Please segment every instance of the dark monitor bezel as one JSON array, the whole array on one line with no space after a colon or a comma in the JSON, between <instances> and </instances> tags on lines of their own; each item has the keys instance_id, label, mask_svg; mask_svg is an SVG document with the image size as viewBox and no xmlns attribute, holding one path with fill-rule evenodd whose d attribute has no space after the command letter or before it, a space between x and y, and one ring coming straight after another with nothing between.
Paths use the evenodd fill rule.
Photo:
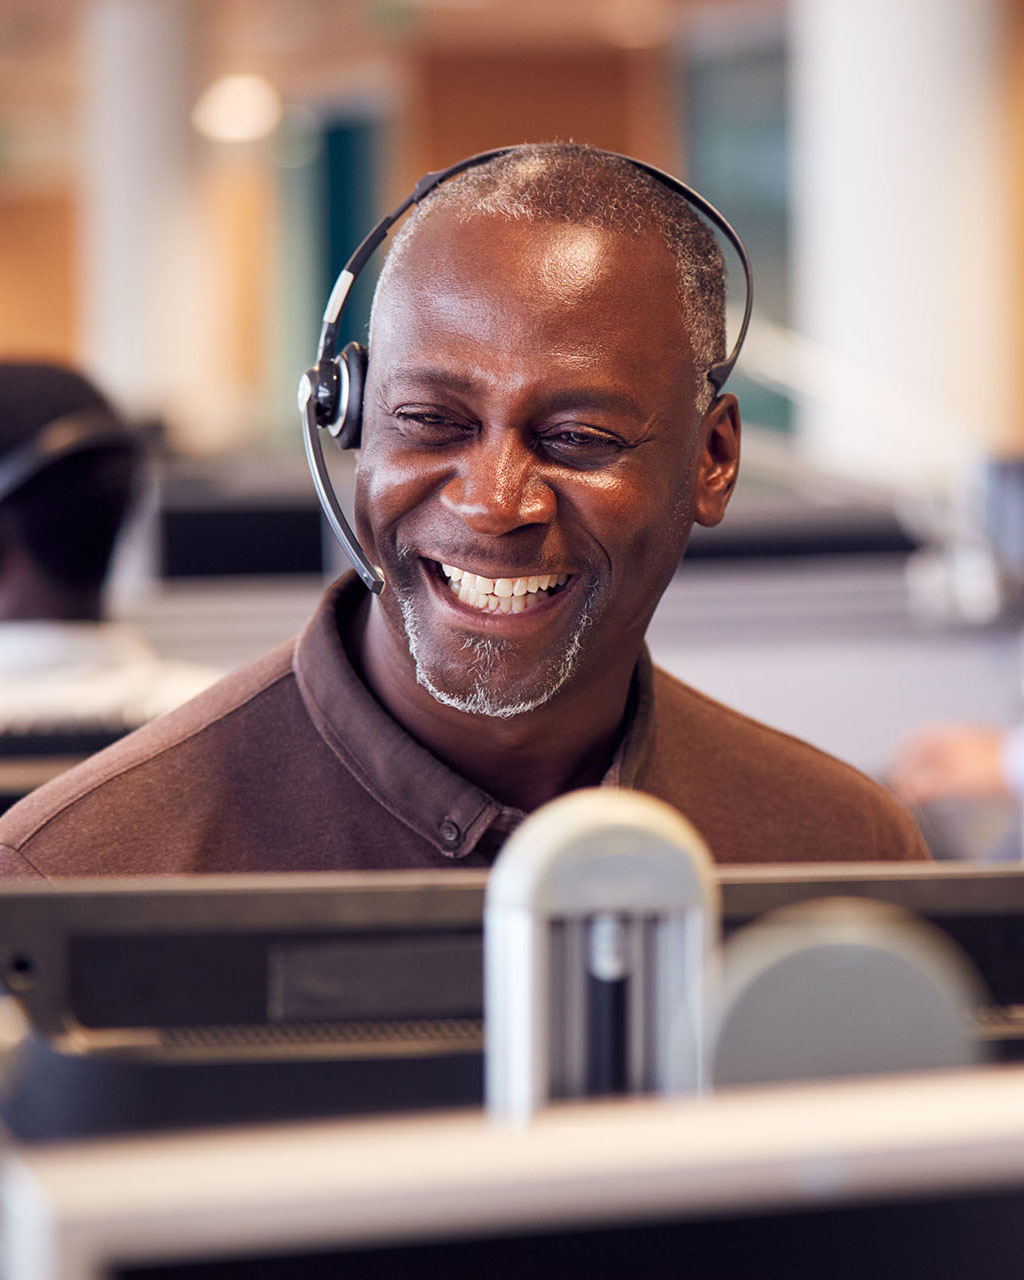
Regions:
<instances>
[{"instance_id":1,"label":"dark monitor bezel","mask_svg":"<svg viewBox=\"0 0 1024 1280\"><path fill-rule=\"evenodd\" d=\"M0 981L18 997L38 1031L54 1035L65 1026L69 992L68 956L72 940L93 937L155 938L165 934L216 935L230 945L231 937L311 934L320 937L357 931L378 937L410 930L481 931L487 872L444 870L416 872L358 872L188 876L184 877L68 880L49 885L15 881L0 888ZM954 933L966 923L998 920L1024 941L1024 868L864 863L717 867L722 903L722 923L725 934L773 909L826 896L862 895L907 909Z\"/></svg>"},{"instance_id":2,"label":"dark monitor bezel","mask_svg":"<svg viewBox=\"0 0 1024 1280\"><path fill-rule=\"evenodd\" d=\"M406 1019L369 1025L276 1023L267 1003L266 974L275 948L342 948L353 937L373 964L376 945L418 957L424 945L458 936L482 980L482 924L487 873L452 869L433 872L330 873L63 881L53 886L14 882L0 889L0 975L27 1012L33 1034L20 1086L0 1108L0 1115L18 1137L29 1140L204 1123L479 1104L482 1097L482 981L479 1006L417 1025L417 1002ZM1024 1004L1024 868L820 865L719 868L725 934L777 907L824 896L853 894L882 900L923 915L963 943L997 998ZM116 1017L86 1026L76 1017L76 1000L84 988L105 988L109 968L74 962L97 944L124 943L124 956L150 956L150 944L163 950L152 966L165 992L180 980L169 935L209 956L211 943L230 961L243 950L268 960L247 970L217 962L200 967L198 990L218 986L234 1000L241 970L255 1016L235 1026L186 1008L176 1022L143 1027ZM993 1024L992 1035L1011 1047L1001 1056L1013 1060L1024 1030ZM433 972L425 967L416 989L432 1000ZM30 972L18 972L18 957L31 959Z\"/></svg>"}]
</instances>

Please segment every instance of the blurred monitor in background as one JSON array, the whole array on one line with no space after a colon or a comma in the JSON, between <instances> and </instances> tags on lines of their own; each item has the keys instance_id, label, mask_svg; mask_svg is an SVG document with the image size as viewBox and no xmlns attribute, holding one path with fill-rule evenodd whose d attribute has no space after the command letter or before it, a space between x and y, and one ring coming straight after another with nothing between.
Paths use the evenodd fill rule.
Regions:
<instances>
[{"instance_id":1,"label":"blurred monitor in background","mask_svg":"<svg viewBox=\"0 0 1024 1280\"><path fill-rule=\"evenodd\" d=\"M204 667L161 659L132 628L105 619L105 589L117 540L140 486L146 449L97 388L77 371L48 363L0 362L0 806L78 757L91 752L196 694L219 674Z\"/></svg>"}]
</instances>

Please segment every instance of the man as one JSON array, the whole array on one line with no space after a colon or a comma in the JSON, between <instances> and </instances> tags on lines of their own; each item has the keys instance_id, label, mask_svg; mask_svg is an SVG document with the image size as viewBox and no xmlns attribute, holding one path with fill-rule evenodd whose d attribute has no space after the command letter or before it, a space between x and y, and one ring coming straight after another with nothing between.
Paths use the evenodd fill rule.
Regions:
<instances>
[{"instance_id":1,"label":"man","mask_svg":"<svg viewBox=\"0 0 1024 1280\"><path fill-rule=\"evenodd\" d=\"M388 583L381 597L369 597L351 575L334 585L304 635L25 802L0 825L8 873L45 875L232 870L486 866L524 812L571 788L602 783L638 788L666 799L692 819L720 861L916 858L927 856L909 817L867 779L811 748L741 717L651 668L642 642L647 623L677 566L693 524L720 521L737 477L740 414L732 395L716 397L705 373L724 351L724 271L714 237L676 196L628 163L583 148L554 144L520 149L443 184L403 226L381 275L371 326L356 504L359 534Z\"/></svg>"},{"instance_id":2,"label":"man","mask_svg":"<svg viewBox=\"0 0 1024 1280\"><path fill-rule=\"evenodd\" d=\"M139 439L127 429L99 389L78 372L52 363L0 362L0 745L19 744L22 751L41 750L40 740L112 739L195 695L215 679L217 673L195 665L161 660L131 628L104 620L104 591L115 545L137 489L144 458Z\"/></svg>"}]
</instances>

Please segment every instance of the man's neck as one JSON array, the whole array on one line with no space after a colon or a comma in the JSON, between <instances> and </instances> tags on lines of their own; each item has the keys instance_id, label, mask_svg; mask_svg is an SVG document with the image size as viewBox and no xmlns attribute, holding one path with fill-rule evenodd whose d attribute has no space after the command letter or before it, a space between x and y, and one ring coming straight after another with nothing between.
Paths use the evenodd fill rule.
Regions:
<instances>
[{"instance_id":1,"label":"man's neck","mask_svg":"<svg viewBox=\"0 0 1024 1280\"><path fill-rule=\"evenodd\" d=\"M348 636L343 638L356 672L381 704L408 733L455 771L506 805L528 811L571 789L600 783L612 761L622 735L628 704L633 665L623 662L618 670L607 670L598 682L587 683L585 697L574 690L564 690L533 711L506 719L465 713L443 704L417 683L410 655L388 652L394 642L385 627L373 627L368 600L355 616Z\"/></svg>"}]
</instances>

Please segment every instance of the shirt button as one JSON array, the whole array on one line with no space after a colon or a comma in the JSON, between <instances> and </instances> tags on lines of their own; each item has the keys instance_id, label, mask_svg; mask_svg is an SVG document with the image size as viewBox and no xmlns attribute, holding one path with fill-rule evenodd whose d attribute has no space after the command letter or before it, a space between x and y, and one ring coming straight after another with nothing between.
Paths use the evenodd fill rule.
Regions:
<instances>
[{"instance_id":1,"label":"shirt button","mask_svg":"<svg viewBox=\"0 0 1024 1280\"><path fill-rule=\"evenodd\" d=\"M460 840L461 834L459 826L450 818L444 818L439 825L439 833L442 840L447 846L454 846Z\"/></svg>"}]
</instances>

